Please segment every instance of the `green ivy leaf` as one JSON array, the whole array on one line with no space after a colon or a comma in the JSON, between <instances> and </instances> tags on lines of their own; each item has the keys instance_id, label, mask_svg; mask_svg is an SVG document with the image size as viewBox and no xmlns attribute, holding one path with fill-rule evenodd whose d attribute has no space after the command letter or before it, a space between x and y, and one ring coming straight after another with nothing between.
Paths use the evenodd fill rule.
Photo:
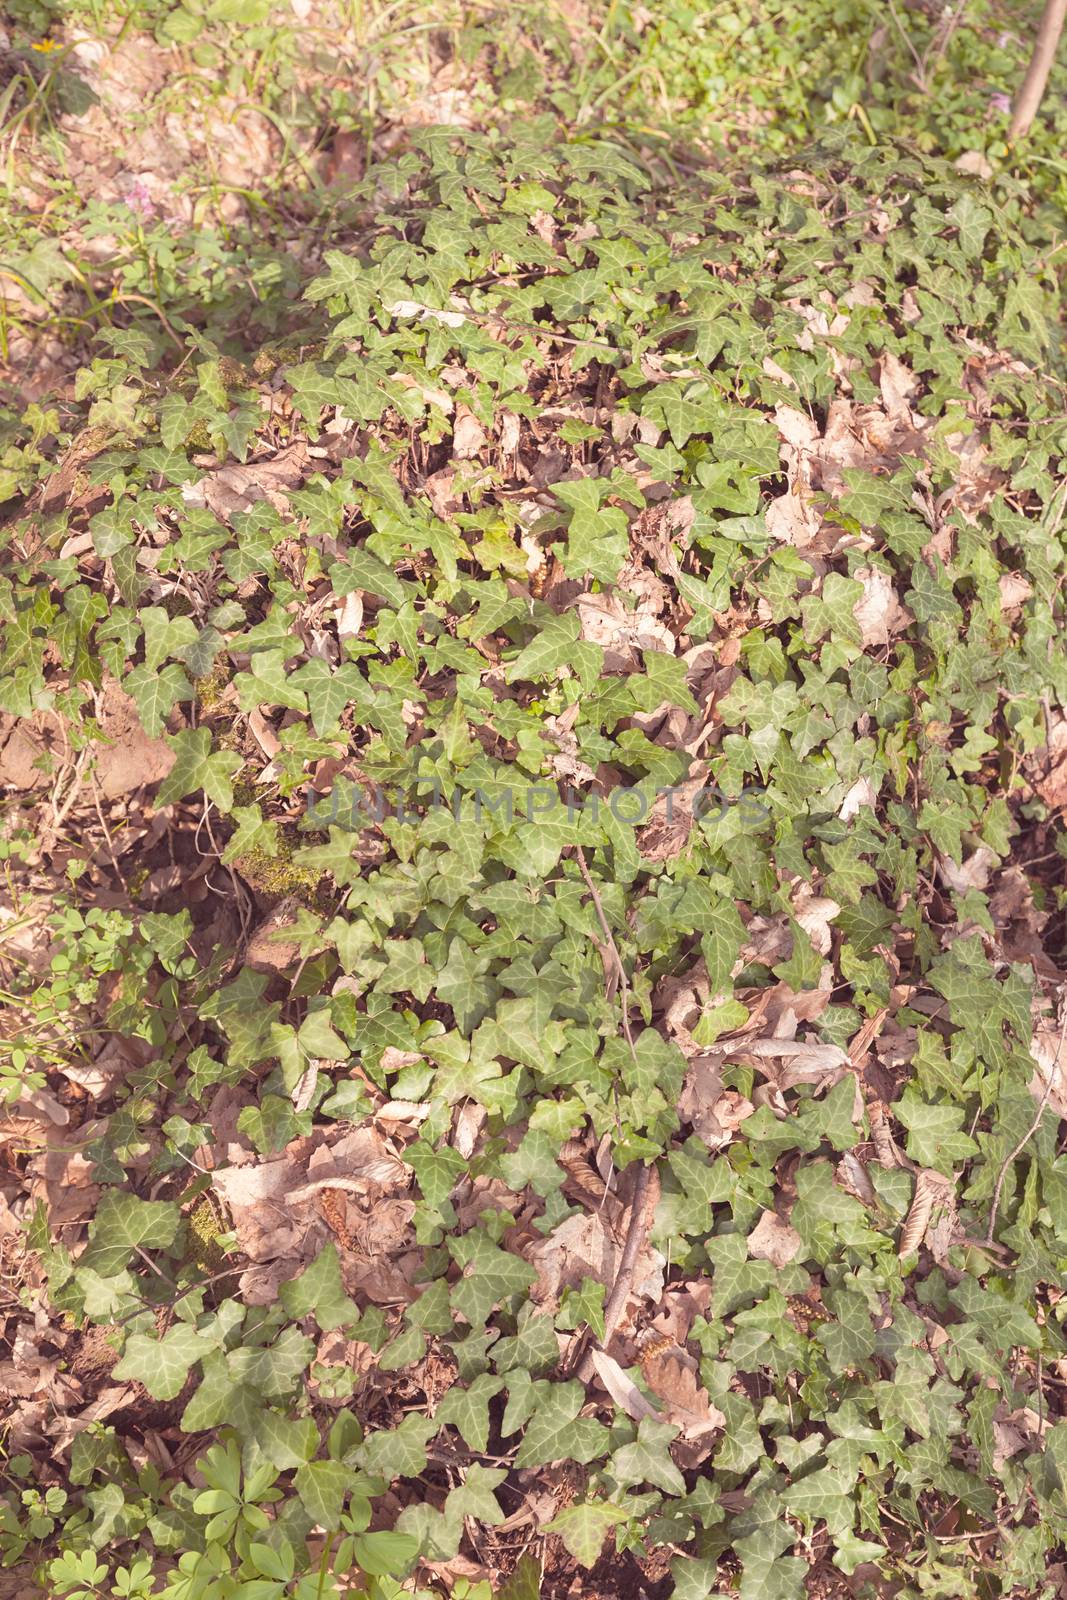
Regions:
<instances>
[{"instance_id":1,"label":"green ivy leaf","mask_svg":"<svg viewBox=\"0 0 1067 1600\"><path fill-rule=\"evenodd\" d=\"M649 1417L640 1420L636 1439L616 1450L611 1458L610 1471L622 1489L647 1482L671 1495L685 1494L685 1480L672 1459L667 1446L678 1434L678 1427Z\"/></svg>"},{"instance_id":2,"label":"green ivy leaf","mask_svg":"<svg viewBox=\"0 0 1067 1600\"><path fill-rule=\"evenodd\" d=\"M528 1289L535 1280L534 1270L520 1257L500 1249L483 1231L479 1230L447 1241L449 1250L463 1270L463 1275L452 1291L451 1302L454 1308L474 1328L482 1328L495 1306Z\"/></svg>"},{"instance_id":3,"label":"green ivy leaf","mask_svg":"<svg viewBox=\"0 0 1067 1600\"><path fill-rule=\"evenodd\" d=\"M570 1554L584 1567L591 1568L599 1558L605 1538L611 1528L626 1520L627 1514L621 1508L602 1501L583 1501L567 1507L545 1526L545 1532L558 1534Z\"/></svg>"},{"instance_id":4,"label":"green ivy leaf","mask_svg":"<svg viewBox=\"0 0 1067 1600\"><path fill-rule=\"evenodd\" d=\"M455 1385L447 1391L436 1411L436 1420L440 1425L450 1424L456 1427L468 1448L475 1453L484 1453L488 1444L490 1422L488 1402L504 1388L504 1379L483 1372L468 1386Z\"/></svg>"},{"instance_id":5,"label":"green ivy leaf","mask_svg":"<svg viewBox=\"0 0 1067 1600\"><path fill-rule=\"evenodd\" d=\"M565 612L551 617L507 669L505 674L506 682L511 683L521 680L533 681L549 676L573 660L579 635L580 623L576 613Z\"/></svg>"},{"instance_id":6,"label":"green ivy leaf","mask_svg":"<svg viewBox=\"0 0 1067 1600\"><path fill-rule=\"evenodd\" d=\"M345 1325L354 1326L359 1320L359 1309L344 1292L341 1277L339 1256L335 1245L331 1243L325 1246L308 1266L294 1278L281 1284L278 1292L280 1301L290 1317L298 1320L312 1313L320 1329L325 1333Z\"/></svg>"},{"instance_id":7,"label":"green ivy leaf","mask_svg":"<svg viewBox=\"0 0 1067 1600\"><path fill-rule=\"evenodd\" d=\"M159 805L169 804L202 789L206 798L224 812L230 811L233 805L233 791L230 778L243 764L241 757L231 750L213 750L211 732L202 727L167 736L167 741L175 755L174 767L160 786L157 798Z\"/></svg>"},{"instance_id":8,"label":"green ivy leaf","mask_svg":"<svg viewBox=\"0 0 1067 1600\"><path fill-rule=\"evenodd\" d=\"M213 1348L213 1341L204 1337L187 1324L176 1324L160 1339L134 1333L128 1336L121 1357L112 1370L115 1377L140 1382L152 1397L160 1401L174 1399L181 1391L194 1364Z\"/></svg>"},{"instance_id":9,"label":"green ivy leaf","mask_svg":"<svg viewBox=\"0 0 1067 1600\"><path fill-rule=\"evenodd\" d=\"M587 1463L605 1452L609 1438L608 1430L593 1419L578 1416L585 1401L585 1390L576 1382L549 1385L527 1427L515 1459L516 1467L535 1467L559 1460Z\"/></svg>"},{"instance_id":10,"label":"green ivy leaf","mask_svg":"<svg viewBox=\"0 0 1067 1600\"><path fill-rule=\"evenodd\" d=\"M180 1219L178 1207L171 1201L147 1201L131 1194L108 1190L102 1198L89 1228L89 1244L80 1259L80 1265L93 1268L102 1277L111 1276L126 1267L137 1249L165 1248L174 1242Z\"/></svg>"}]
</instances>

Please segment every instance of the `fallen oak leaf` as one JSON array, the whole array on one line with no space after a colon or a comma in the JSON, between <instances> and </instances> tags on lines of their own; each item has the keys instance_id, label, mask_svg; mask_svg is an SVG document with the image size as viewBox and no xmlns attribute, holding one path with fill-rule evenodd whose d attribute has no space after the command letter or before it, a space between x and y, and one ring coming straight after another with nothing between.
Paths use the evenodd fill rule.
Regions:
<instances>
[{"instance_id":1,"label":"fallen oak leaf","mask_svg":"<svg viewBox=\"0 0 1067 1600\"><path fill-rule=\"evenodd\" d=\"M699 1384L699 1366L688 1352L669 1335L663 1335L646 1342L640 1353L642 1373L649 1388L665 1405L663 1419L678 1427L683 1437L689 1440L697 1440L724 1427L726 1420L724 1413L711 1403L707 1390Z\"/></svg>"}]
</instances>

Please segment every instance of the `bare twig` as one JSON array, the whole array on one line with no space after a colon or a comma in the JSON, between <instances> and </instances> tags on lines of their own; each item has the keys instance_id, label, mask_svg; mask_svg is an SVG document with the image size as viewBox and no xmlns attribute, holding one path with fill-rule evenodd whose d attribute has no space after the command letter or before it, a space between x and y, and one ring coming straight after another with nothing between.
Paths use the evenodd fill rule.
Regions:
<instances>
[{"instance_id":1,"label":"bare twig","mask_svg":"<svg viewBox=\"0 0 1067 1600\"><path fill-rule=\"evenodd\" d=\"M1033 52L1025 77L1014 102L1008 134L1009 144L1025 136L1029 131L1043 96L1067 14L1067 0L1046 0L1044 11L1037 31Z\"/></svg>"},{"instance_id":2,"label":"bare twig","mask_svg":"<svg viewBox=\"0 0 1067 1600\"><path fill-rule=\"evenodd\" d=\"M647 1205L650 1177L650 1167L642 1162L635 1183L627 1232L613 1288L604 1308L604 1331L602 1343L606 1345L620 1320L632 1285L637 1259L647 1231Z\"/></svg>"},{"instance_id":3,"label":"bare twig","mask_svg":"<svg viewBox=\"0 0 1067 1600\"><path fill-rule=\"evenodd\" d=\"M116 1320L114 1327L122 1327L135 1318L147 1312L156 1312L173 1309L183 1299L223 1279L239 1275L247 1270L248 1261L241 1264L218 1271L178 1291L167 1300L152 1302L143 1299L131 1310Z\"/></svg>"},{"instance_id":4,"label":"bare twig","mask_svg":"<svg viewBox=\"0 0 1067 1600\"><path fill-rule=\"evenodd\" d=\"M58 802L58 792L54 792L52 798L51 832L57 836L66 817L79 793L86 768L94 753L92 745L87 745L78 755L73 765L74 769L66 795L61 805Z\"/></svg>"},{"instance_id":5,"label":"bare twig","mask_svg":"<svg viewBox=\"0 0 1067 1600\"><path fill-rule=\"evenodd\" d=\"M94 805L103 833L108 853L114 870L121 886L128 894L128 885L117 857L111 833L101 803L101 795L100 786L94 772L90 774Z\"/></svg>"},{"instance_id":6,"label":"bare twig","mask_svg":"<svg viewBox=\"0 0 1067 1600\"><path fill-rule=\"evenodd\" d=\"M604 1331L599 1343L605 1349L623 1314L632 1286L637 1260L646 1237L648 1228L647 1208L651 1168L643 1163L638 1170L631 1205L628 1227L613 1286L604 1307ZM587 1350L577 1369L577 1378L587 1384L595 1373L591 1353Z\"/></svg>"},{"instance_id":7,"label":"bare twig","mask_svg":"<svg viewBox=\"0 0 1067 1600\"><path fill-rule=\"evenodd\" d=\"M606 1346L623 1314L632 1285L637 1260L648 1230L647 1207L651 1168L642 1162L635 1182L627 1231L614 1282L604 1309L604 1330L600 1345ZM599 894L580 845L575 845L576 857L582 876L591 896L602 931L614 961L618 982L622 1016L622 1029L629 1051L636 1064L638 1059L629 1019L631 991L623 962ZM579 1366L578 1377L587 1383L595 1371L588 1352Z\"/></svg>"},{"instance_id":8,"label":"bare twig","mask_svg":"<svg viewBox=\"0 0 1067 1600\"><path fill-rule=\"evenodd\" d=\"M159 1268L146 1251L140 1245L134 1245L135 1252L154 1273L172 1289L178 1288L171 1278Z\"/></svg>"},{"instance_id":9,"label":"bare twig","mask_svg":"<svg viewBox=\"0 0 1067 1600\"><path fill-rule=\"evenodd\" d=\"M944 56L961 22L969 0L958 0L956 8L946 24L942 26L935 40L922 57L924 77L926 77L930 68L936 67Z\"/></svg>"},{"instance_id":10,"label":"bare twig","mask_svg":"<svg viewBox=\"0 0 1067 1600\"><path fill-rule=\"evenodd\" d=\"M622 1028L629 1049L636 1062L636 1052L629 1021L630 991L627 977L620 953L608 920L598 891L589 870L581 846L577 844L575 848L578 865L591 896L606 941L614 960L619 987L622 1010Z\"/></svg>"},{"instance_id":11,"label":"bare twig","mask_svg":"<svg viewBox=\"0 0 1067 1600\"><path fill-rule=\"evenodd\" d=\"M996 1222L1003 1186L1009 1169L1038 1130L1056 1081L1056 1072L1067 1034L1067 1006L1065 1004L1056 1054L1050 1066L1047 1082L1034 1119L1028 1130L1006 1157L1001 1167L994 1187L989 1222L984 1242L988 1246L993 1245Z\"/></svg>"},{"instance_id":12,"label":"bare twig","mask_svg":"<svg viewBox=\"0 0 1067 1600\"><path fill-rule=\"evenodd\" d=\"M894 0L889 0L889 9L892 20L898 32L912 56L917 72L916 83L922 92L926 93L926 80L924 63L900 18Z\"/></svg>"}]
</instances>

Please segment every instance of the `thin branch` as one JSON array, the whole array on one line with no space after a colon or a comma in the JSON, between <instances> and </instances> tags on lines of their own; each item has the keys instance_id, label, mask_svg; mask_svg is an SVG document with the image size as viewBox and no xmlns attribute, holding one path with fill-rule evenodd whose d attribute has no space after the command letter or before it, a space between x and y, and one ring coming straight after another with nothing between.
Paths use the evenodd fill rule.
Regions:
<instances>
[{"instance_id":1,"label":"thin branch","mask_svg":"<svg viewBox=\"0 0 1067 1600\"><path fill-rule=\"evenodd\" d=\"M934 40L923 56L924 77L928 71L928 58L933 48L933 54L929 66L935 68L943 58L961 22L969 0L958 0L958 4L947 24L943 26L934 49Z\"/></svg>"},{"instance_id":2,"label":"thin branch","mask_svg":"<svg viewBox=\"0 0 1067 1600\"><path fill-rule=\"evenodd\" d=\"M164 1310L172 1309L188 1296L196 1293L223 1279L240 1275L248 1269L248 1261L219 1271L180 1290L168 1299L157 1301L140 1300L138 1305L117 1319L113 1326L122 1327L135 1318L147 1312L155 1313Z\"/></svg>"},{"instance_id":3,"label":"thin branch","mask_svg":"<svg viewBox=\"0 0 1067 1600\"><path fill-rule=\"evenodd\" d=\"M647 1230L646 1214L650 1179L650 1167L643 1162L638 1170L631 1205L631 1213L624 1245L612 1291L604 1307L604 1334L601 1342L606 1346L621 1319L632 1284L637 1261Z\"/></svg>"},{"instance_id":4,"label":"thin branch","mask_svg":"<svg viewBox=\"0 0 1067 1600\"><path fill-rule=\"evenodd\" d=\"M622 1028L629 1049L636 1063L637 1057L629 1021L630 991L627 977L620 953L608 920L599 894L580 845L575 845L576 858L584 880L589 891L604 935L614 960L619 986L622 1010Z\"/></svg>"},{"instance_id":5,"label":"thin branch","mask_svg":"<svg viewBox=\"0 0 1067 1600\"><path fill-rule=\"evenodd\" d=\"M613 1286L604 1307L604 1332L598 1343L604 1350L622 1317L632 1286L637 1261L648 1231L647 1211L651 1169L647 1163L641 1163L635 1183L628 1227ZM588 1383L595 1374L591 1353L587 1350L577 1368L576 1376L582 1383Z\"/></svg>"},{"instance_id":6,"label":"thin branch","mask_svg":"<svg viewBox=\"0 0 1067 1600\"><path fill-rule=\"evenodd\" d=\"M911 54L917 70L917 83L922 92L926 93L926 81L924 63L902 21L897 10L894 0L889 0L889 9L892 20L903 41Z\"/></svg>"},{"instance_id":7,"label":"thin branch","mask_svg":"<svg viewBox=\"0 0 1067 1600\"><path fill-rule=\"evenodd\" d=\"M1067 1033L1067 1007L1065 1005L1056 1054L1050 1066L1047 1082L1034 1119L1027 1131L1005 1159L998 1174L993 1193L989 1222L984 1243L993 1246L995 1229L1002 1190L1009 1169L1038 1130L1056 1081L1057 1069Z\"/></svg>"},{"instance_id":8,"label":"thin branch","mask_svg":"<svg viewBox=\"0 0 1067 1600\"><path fill-rule=\"evenodd\" d=\"M134 1245L135 1252L156 1275L171 1288L176 1290L177 1286L171 1278L159 1268L149 1255L140 1245Z\"/></svg>"},{"instance_id":9,"label":"thin branch","mask_svg":"<svg viewBox=\"0 0 1067 1600\"><path fill-rule=\"evenodd\" d=\"M1024 80L1015 99L1007 138L1010 145L1028 133L1042 100L1067 15L1067 0L1046 0L1044 11L1038 28L1032 55Z\"/></svg>"},{"instance_id":10,"label":"thin branch","mask_svg":"<svg viewBox=\"0 0 1067 1600\"><path fill-rule=\"evenodd\" d=\"M648 1163L642 1163L638 1170L631 1203L630 1217L615 1279L604 1309L604 1331L600 1343L605 1348L622 1316L631 1291L636 1264L648 1230L647 1208L651 1169ZM604 910L603 904L580 845L575 845L576 857L580 871L591 896L601 928L614 960L620 995L623 1034L635 1065L638 1059L629 1019L631 992L620 952ZM578 1369L578 1378L587 1383L595 1371L588 1351Z\"/></svg>"}]
</instances>

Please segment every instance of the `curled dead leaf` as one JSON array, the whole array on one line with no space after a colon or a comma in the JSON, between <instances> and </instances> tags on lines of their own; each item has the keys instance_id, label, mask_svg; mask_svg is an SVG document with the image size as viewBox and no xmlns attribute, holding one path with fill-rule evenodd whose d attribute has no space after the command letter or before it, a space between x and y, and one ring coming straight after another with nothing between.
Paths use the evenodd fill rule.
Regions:
<instances>
[{"instance_id":1,"label":"curled dead leaf","mask_svg":"<svg viewBox=\"0 0 1067 1600\"><path fill-rule=\"evenodd\" d=\"M660 1415L659 1409L650 1402L615 1359L599 1349L593 1348L590 1353L592 1364L606 1391L624 1413L636 1421Z\"/></svg>"},{"instance_id":2,"label":"curled dead leaf","mask_svg":"<svg viewBox=\"0 0 1067 1600\"><path fill-rule=\"evenodd\" d=\"M926 1235L935 1205L944 1205L950 1201L954 1193L952 1181L943 1174L930 1169L920 1169L917 1174L913 1198L901 1234L898 1247L898 1254L901 1259L919 1249Z\"/></svg>"}]
</instances>

